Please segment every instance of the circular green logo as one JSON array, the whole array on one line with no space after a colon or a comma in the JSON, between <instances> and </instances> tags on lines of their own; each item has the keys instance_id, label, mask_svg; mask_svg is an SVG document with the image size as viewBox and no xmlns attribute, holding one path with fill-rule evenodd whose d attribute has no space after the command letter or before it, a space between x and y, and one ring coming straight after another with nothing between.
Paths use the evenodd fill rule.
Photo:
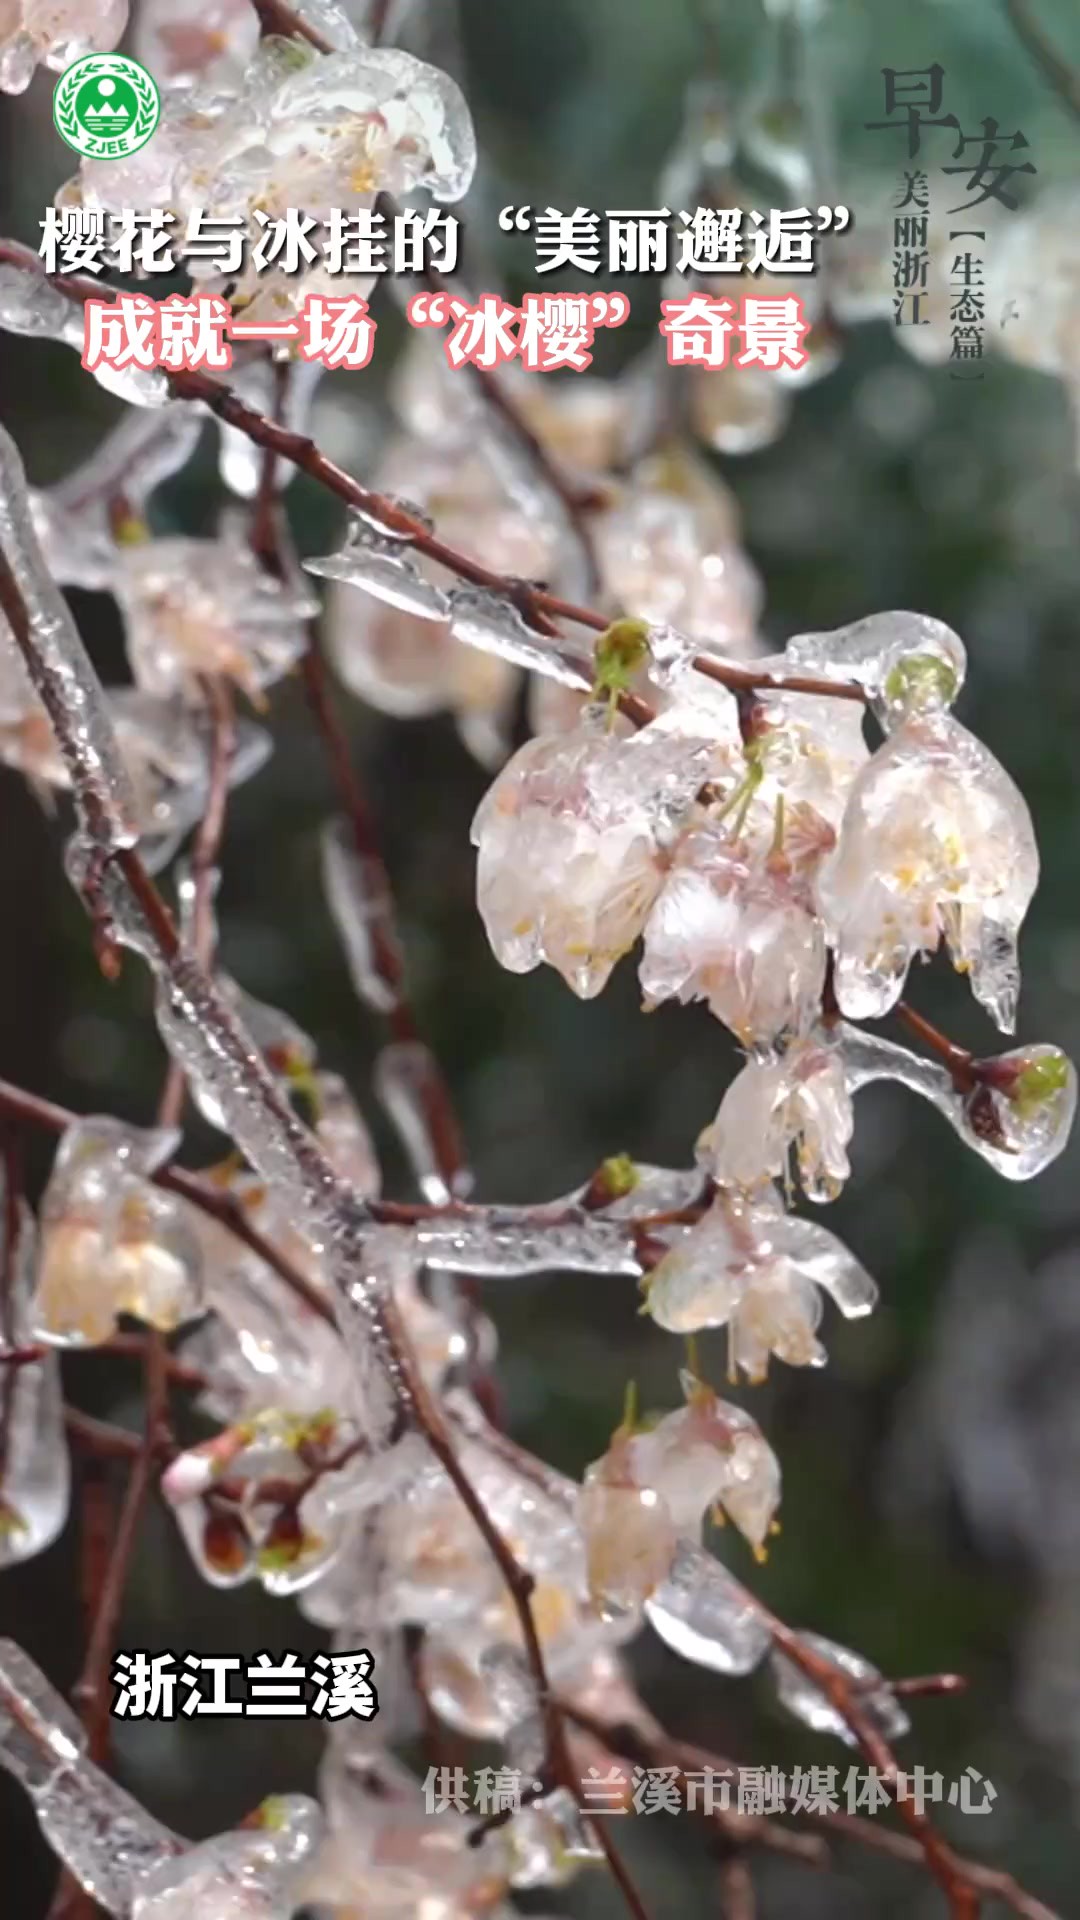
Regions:
<instances>
[{"instance_id":1,"label":"circular green logo","mask_svg":"<svg viewBox=\"0 0 1080 1920\"><path fill-rule=\"evenodd\" d=\"M78 153L96 160L127 157L143 146L154 132L160 116L160 93L151 75L139 62L117 54L91 54L79 59L66 69L54 91L54 122L64 141Z\"/></svg>"}]
</instances>

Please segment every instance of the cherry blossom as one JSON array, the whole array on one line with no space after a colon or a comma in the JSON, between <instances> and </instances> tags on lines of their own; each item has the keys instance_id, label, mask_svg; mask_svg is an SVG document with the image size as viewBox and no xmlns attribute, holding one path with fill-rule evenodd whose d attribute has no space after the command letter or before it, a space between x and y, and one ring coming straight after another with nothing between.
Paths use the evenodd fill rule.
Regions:
<instances>
[{"instance_id":1,"label":"cherry blossom","mask_svg":"<svg viewBox=\"0 0 1080 1920\"><path fill-rule=\"evenodd\" d=\"M816 1335L822 1312L821 1291L829 1292L845 1317L860 1317L871 1311L878 1295L874 1282L838 1239L824 1228L785 1211L773 1193L751 1199L720 1191L702 1220L673 1245L648 1277L645 1308L657 1324L677 1332L693 1332L706 1327L728 1327L732 1370L741 1369L751 1381L765 1378L770 1353L792 1365L822 1365L827 1357Z\"/></svg>"},{"instance_id":2,"label":"cherry blossom","mask_svg":"<svg viewBox=\"0 0 1080 1920\"><path fill-rule=\"evenodd\" d=\"M970 975L973 991L1004 1032L1013 1031L1019 982L1016 946L1020 927L1037 882L1039 859L1028 808L1016 787L988 749L946 712L932 711L903 720L852 783L835 853L820 874L819 895L836 953L836 994L843 1012L854 1018L879 1016L896 1003L915 955L932 953L944 942L957 969Z\"/></svg>"}]
</instances>

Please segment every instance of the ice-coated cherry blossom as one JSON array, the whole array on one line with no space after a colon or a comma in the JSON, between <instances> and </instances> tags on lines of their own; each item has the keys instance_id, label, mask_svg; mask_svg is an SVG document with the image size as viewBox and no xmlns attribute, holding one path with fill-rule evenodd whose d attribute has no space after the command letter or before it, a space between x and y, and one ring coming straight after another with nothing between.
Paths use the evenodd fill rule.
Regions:
<instances>
[{"instance_id":1,"label":"ice-coated cherry blossom","mask_svg":"<svg viewBox=\"0 0 1080 1920\"><path fill-rule=\"evenodd\" d=\"M210 540L175 536L136 543L119 549L114 587L124 617L129 656L136 683L149 694L200 699L199 676L219 674L229 678L254 701L297 662L305 645L304 621L316 610L316 602L263 570L248 547L233 538Z\"/></svg>"},{"instance_id":2,"label":"ice-coated cherry blossom","mask_svg":"<svg viewBox=\"0 0 1080 1920\"><path fill-rule=\"evenodd\" d=\"M647 1006L673 996L684 1002L699 998L745 1043L769 1042L785 1031L803 1032L816 1017L826 972L825 932L813 909L805 878L785 860L758 859L727 823L705 819L681 838L645 927L639 977ZM802 828L798 813L787 814L790 846ZM815 823L807 811L809 832Z\"/></svg>"},{"instance_id":3,"label":"ice-coated cherry blossom","mask_svg":"<svg viewBox=\"0 0 1080 1920\"><path fill-rule=\"evenodd\" d=\"M58 73L84 54L109 51L117 46L128 20L128 0L4 0L0 12L0 91L19 93L27 88L39 63Z\"/></svg>"},{"instance_id":4,"label":"ice-coated cherry blossom","mask_svg":"<svg viewBox=\"0 0 1080 1920\"><path fill-rule=\"evenodd\" d=\"M0 1568L19 1563L46 1549L66 1524L70 1495L70 1466L65 1432L59 1356L47 1352L39 1361L27 1366L0 1366L0 1518ZM3 1312L3 1338L15 1345L31 1338L30 1300L36 1266L37 1236L33 1215L23 1201L14 1212L15 1243L7 1249L9 1281Z\"/></svg>"},{"instance_id":5,"label":"ice-coated cherry blossom","mask_svg":"<svg viewBox=\"0 0 1080 1920\"><path fill-rule=\"evenodd\" d=\"M270 1593L288 1594L300 1591L327 1572L341 1544L342 1532L338 1511L353 1482L363 1473L362 1451L354 1422L325 1410L306 1418L270 1409L177 1456L162 1481L162 1490L174 1506L181 1532L202 1575L214 1586L231 1587L257 1577ZM232 1498L224 1502L221 1492L227 1484Z\"/></svg>"},{"instance_id":6,"label":"ice-coated cherry blossom","mask_svg":"<svg viewBox=\"0 0 1080 1920\"><path fill-rule=\"evenodd\" d=\"M260 42L245 70L210 71L199 84L165 91L155 138L137 153L117 162L84 161L74 183L61 190L65 201L109 209L167 207L185 217L197 208L212 216L243 215L258 238L256 211L277 219L292 208L320 221L335 207L348 212L371 206L378 191L401 193L420 186L449 201L466 192L476 162L471 118L456 83L440 71L395 48L365 48L322 55L302 41L271 36Z\"/></svg>"},{"instance_id":7,"label":"ice-coated cherry blossom","mask_svg":"<svg viewBox=\"0 0 1080 1920\"><path fill-rule=\"evenodd\" d=\"M619 1611L640 1604L669 1575L678 1538L698 1535L706 1513L713 1508L730 1517L760 1554L781 1493L779 1465L754 1420L741 1409L724 1402L693 1376L685 1375L683 1383L688 1405L655 1424L638 1430L631 1422L616 1430L607 1453L588 1469L577 1513L585 1541L590 1589L599 1605Z\"/></svg>"},{"instance_id":8,"label":"ice-coated cherry blossom","mask_svg":"<svg viewBox=\"0 0 1080 1920\"><path fill-rule=\"evenodd\" d=\"M478 850L478 905L499 962L514 972L528 972L544 961L556 967L579 998L590 998L601 991L617 961L637 939L662 882L662 855L710 771L715 749L710 741L690 738L660 721L625 739L608 728L602 715L592 709L572 733L534 739L523 747L498 777L476 814L471 835Z\"/></svg>"},{"instance_id":9,"label":"ice-coated cherry blossom","mask_svg":"<svg viewBox=\"0 0 1080 1920\"><path fill-rule=\"evenodd\" d=\"M829 1293L845 1317L859 1317L871 1311L877 1299L876 1285L855 1258L831 1232L784 1210L773 1193L749 1198L720 1191L707 1213L663 1257L647 1281L646 1310L658 1324L674 1332L693 1332L706 1327L728 1327L732 1371L739 1367L752 1382L765 1377L770 1353L792 1365L822 1365L827 1356L816 1335L822 1312L821 1291Z\"/></svg>"},{"instance_id":10,"label":"ice-coated cherry blossom","mask_svg":"<svg viewBox=\"0 0 1080 1920\"><path fill-rule=\"evenodd\" d=\"M331 1744L320 1772L320 1793L326 1812L326 1831L301 1881L302 1902L316 1911L343 1915L367 1910L390 1919L429 1912L443 1920L461 1920L490 1910L505 1888L515 1851L508 1829L490 1834L477 1846L474 1822L452 1807L436 1812L415 1775L388 1753L356 1759L337 1740Z\"/></svg>"},{"instance_id":11,"label":"ice-coated cherry blossom","mask_svg":"<svg viewBox=\"0 0 1080 1920\"><path fill-rule=\"evenodd\" d=\"M200 1246L187 1203L151 1184L149 1176L175 1148L176 1136L166 1131L141 1131L106 1117L90 1117L72 1125L61 1140L42 1204L40 1256L32 1312L36 1337L57 1345L94 1345L110 1337L119 1313L129 1313L160 1330L170 1330L198 1314L202 1307Z\"/></svg>"},{"instance_id":12,"label":"ice-coated cherry blossom","mask_svg":"<svg viewBox=\"0 0 1080 1920\"><path fill-rule=\"evenodd\" d=\"M836 851L819 877L819 898L836 952L835 987L840 1008L851 1018L878 1017L899 998L911 961L919 954L931 955L944 940L956 969L969 974L975 995L1005 1032L1013 1031L1019 985L1016 938L1038 879L1038 854L1029 811L1021 794L988 749L947 713L935 710L902 720L857 777L850 791Z\"/></svg>"},{"instance_id":13,"label":"ice-coated cherry blossom","mask_svg":"<svg viewBox=\"0 0 1080 1920\"><path fill-rule=\"evenodd\" d=\"M777 1060L749 1060L726 1091L715 1119L698 1140L698 1157L720 1185L750 1190L787 1176L792 1151L802 1187L812 1200L833 1200L851 1171L847 1151L854 1127L854 1114L842 1054L817 1037L795 1041Z\"/></svg>"}]
</instances>

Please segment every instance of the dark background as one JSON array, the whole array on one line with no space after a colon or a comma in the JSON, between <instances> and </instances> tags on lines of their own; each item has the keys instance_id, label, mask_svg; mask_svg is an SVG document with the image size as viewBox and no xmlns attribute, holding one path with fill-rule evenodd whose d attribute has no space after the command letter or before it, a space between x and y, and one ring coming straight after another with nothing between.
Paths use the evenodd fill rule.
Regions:
<instances>
[{"instance_id":1,"label":"dark background","mask_svg":"<svg viewBox=\"0 0 1080 1920\"><path fill-rule=\"evenodd\" d=\"M730 1564L787 1618L858 1647L890 1674L955 1668L971 1680L965 1696L916 1704L911 1754L951 1779L972 1763L1000 1795L988 1820L943 1817L957 1844L1007 1866L1065 1914L1078 1911L1074 1813L1080 1778L1080 1204L1075 1146L1036 1184L1008 1186L900 1089L861 1094L852 1182L828 1219L881 1281L883 1305L870 1322L828 1325L825 1373L775 1369L767 1387L745 1395L784 1464L783 1535L760 1573L733 1542ZM919 608L955 626L971 656L960 716L1000 757L1030 799L1044 874L1024 935L1020 1036L1080 1052L1080 929L1076 898L1079 492L1075 425L1062 384L993 356L974 387L908 359L885 321L852 332L839 371L797 396L791 427L764 453L721 463L766 587L765 632L772 642L888 607ZM446 721L387 721L342 695L342 708L377 811L398 899L415 1003L458 1097L481 1196L523 1200L565 1191L612 1151L678 1165L715 1108L735 1062L724 1032L700 1007L641 1016L633 966L623 963L601 1000L580 1005L549 970L518 979L496 967L474 908L469 821L486 783ZM462 0L460 67L490 168L478 215L499 261L493 209L507 202L628 207L654 204L656 173L677 134L685 82L712 57L736 91L757 72L762 23L755 5L712 7L713 46L693 11L648 0ZM163 1067L138 967L110 987L93 968L84 918L61 873L59 834L17 778L0 773L0 1074L82 1109L150 1120ZM274 760L231 802L221 898L223 960L251 991L297 1016L355 1089L386 1151L387 1190L404 1194L407 1180L369 1090L376 1023L354 1002L318 886L316 834L333 801L298 684L273 693ZM1079 134L991 0L895 6L850 0L829 9L815 33L815 72L838 129L841 198L897 157L860 129L880 108L880 67L945 66L951 106L967 127L989 113L1027 133L1042 185L1077 184ZM513 1432L572 1474L603 1450L631 1373L646 1403L672 1404L673 1345L639 1316L629 1283L555 1276L490 1293ZM310 1785L320 1742L314 1727L267 1737L258 1725L116 1728L117 1769L158 1814L193 1836L231 1825L265 1792ZM178 1538L156 1511L144 1529L125 1610L122 1644L215 1652L316 1644L291 1609L251 1592L222 1597L197 1582ZM699 1674L644 1639L635 1657L645 1695L680 1732L756 1763L850 1764L844 1751L786 1720L761 1677L733 1684ZM63 348L0 337L0 416L18 438L34 482L54 480L90 448L117 410ZM915 1872L843 1851L831 1878L767 1862L756 1866L764 1915L838 1919L940 1913L940 1895ZM0 1582L0 1624L64 1687L74 1680L83 1650L73 1529L47 1555ZM39 76L28 96L0 101L0 228L29 240L70 159L50 126L51 79ZM658 1817L619 1832L654 1913L716 1910L714 1875L695 1829ZM336 451L363 478L380 423L393 322L389 315L369 370L325 387L318 416ZM999 1043L958 977L935 965L912 982L916 1003L962 1043L989 1052ZM22 1800L0 1781L6 1858L18 1861L18 1920L42 1913L51 1870ZM210 530L218 495L210 430L195 464L156 501L159 528ZM135 1377L93 1357L67 1362L71 1397L118 1421L135 1416ZM105 597L73 595L81 627L107 680L124 677L118 617ZM302 550L324 552L340 524L333 502L299 481L289 499ZM587 1874L551 1904L582 1915L616 1913L618 1897L602 1876ZM1042 0L1046 31L1080 68L1080 24L1071 0ZM1077 265L1075 219L1044 264L1047 304ZM27 1141L32 1178L47 1171L49 1143ZM640 338L655 324L647 295L635 297Z\"/></svg>"}]
</instances>

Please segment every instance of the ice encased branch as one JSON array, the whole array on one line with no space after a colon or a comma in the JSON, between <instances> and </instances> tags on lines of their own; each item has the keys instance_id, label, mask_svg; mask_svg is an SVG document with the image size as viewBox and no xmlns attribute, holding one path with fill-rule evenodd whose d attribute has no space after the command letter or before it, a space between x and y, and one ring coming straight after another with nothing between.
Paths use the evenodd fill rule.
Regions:
<instances>
[{"instance_id":1,"label":"ice encased branch","mask_svg":"<svg viewBox=\"0 0 1080 1920\"><path fill-rule=\"evenodd\" d=\"M25 619L24 633L12 623L15 640L54 729L59 747L70 767L73 792L82 830L95 849L109 853L134 845L138 837L138 817L134 792L110 721L102 689L69 610L46 565L35 530L23 466L13 439L0 427L0 547Z\"/></svg>"}]
</instances>

